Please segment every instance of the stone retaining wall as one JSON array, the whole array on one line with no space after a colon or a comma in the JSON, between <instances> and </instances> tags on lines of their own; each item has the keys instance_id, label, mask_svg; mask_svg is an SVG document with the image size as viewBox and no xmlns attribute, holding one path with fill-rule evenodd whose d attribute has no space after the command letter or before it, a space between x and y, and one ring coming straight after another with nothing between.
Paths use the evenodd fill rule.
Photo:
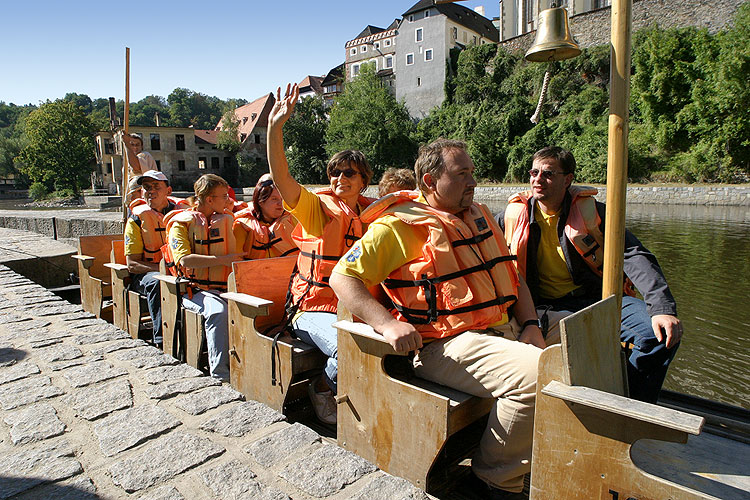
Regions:
<instances>
[{"instance_id":1,"label":"stone retaining wall","mask_svg":"<svg viewBox=\"0 0 750 500\"><path fill-rule=\"evenodd\" d=\"M0 266L0 433L0 499L29 500L43 498L90 500L102 498L163 500L237 498L314 500L322 498L372 500L399 498L426 500L430 497L404 480L389 475L356 455L324 441L315 431L297 423L289 424L281 414L258 402L246 401L240 393L138 340L131 339L126 333L68 303L6 267Z\"/></svg>"},{"instance_id":2,"label":"stone retaining wall","mask_svg":"<svg viewBox=\"0 0 750 500\"><path fill-rule=\"evenodd\" d=\"M690 2L679 0L634 0L632 12L632 32L656 24L662 28L685 27L692 26L706 29L711 33L715 33L725 28L732 20L737 10L747 0L698 0ZM582 48L610 43L611 32L610 28L611 14L610 6L602 9L571 16L569 20L571 33ZM500 45L511 51L519 50L525 52L533 44L536 31L503 41Z\"/></svg>"}]
</instances>

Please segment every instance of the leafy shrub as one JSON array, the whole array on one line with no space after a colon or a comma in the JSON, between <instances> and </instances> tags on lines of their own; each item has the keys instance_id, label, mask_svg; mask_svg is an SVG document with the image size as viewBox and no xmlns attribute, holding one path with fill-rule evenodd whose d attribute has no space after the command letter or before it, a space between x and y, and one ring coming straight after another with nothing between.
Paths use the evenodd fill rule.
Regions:
<instances>
[{"instance_id":1,"label":"leafy shrub","mask_svg":"<svg viewBox=\"0 0 750 500\"><path fill-rule=\"evenodd\" d=\"M29 197L36 201L42 200L48 196L49 192L47 188L43 183L39 182L34 182L29 186L28 193Z\"/></svg>"}]
</instances>

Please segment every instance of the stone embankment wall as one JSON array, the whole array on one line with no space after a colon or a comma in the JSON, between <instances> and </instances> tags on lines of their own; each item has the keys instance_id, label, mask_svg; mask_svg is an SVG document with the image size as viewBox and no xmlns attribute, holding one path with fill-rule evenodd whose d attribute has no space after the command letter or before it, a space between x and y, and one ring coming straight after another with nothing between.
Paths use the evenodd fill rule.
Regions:
<instances>
[{"instance_id":1,"label":"stone embankment wall","mask_svg":"<svg viewBox=\"0 0 750 500\"><path fill-rule=\"evenodd\" d=\"M652 25L658 25L662 28L682 27L693 26L706 29L713 34L727 26L744 0L699 0L691 2L674 0L634 0L632 16L633 24L633 32ZM610 7L572 16L569 21L571 33L582 48L610 43L611 32L610 27L611 14ZM536 33L535 31L505 41L500 44L510 51L520 50L524 52L533 44Z\"/></svg>"},{"instance_id":2,"label":"stone embankment wall","mask_svg":"<svg viewBox=\"0 0 750 500\"><path fill-rule=\"evenodd\" d=\"M274 500L311 500L324 498L372 500L399 498L426 500L430 497L403 479L387 475L371 463L323 439L305 425L288 423L283 415L258 402L244 400L242 394L136 339L102 320L98 320L0 264L0 431L0 497L27 500L46 498L87 500L104 499L183 499L250 498Z\"/></svg>"}]
</instances>

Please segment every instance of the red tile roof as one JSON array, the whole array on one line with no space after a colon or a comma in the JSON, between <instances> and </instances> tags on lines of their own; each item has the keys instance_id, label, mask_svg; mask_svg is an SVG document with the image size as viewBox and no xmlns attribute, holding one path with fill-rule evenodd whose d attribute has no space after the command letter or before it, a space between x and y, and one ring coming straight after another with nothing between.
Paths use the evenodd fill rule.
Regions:
<instances>
[{"instance_id":1,"label":"red tile roof","mask_svg":"<svg viewBox=\"0 0 750 500\"><path fill-rule=\"evenodd\" d=\"M196 138L201 139L207 143L215 145L217 141L218 130L203 130L195 129L194 132Z\"/></svg>"},{"instance_id":2,"label":"red tile roof","mask_svg":"<svg viewBox=\"0 0 750 500\"><path fill-rule=\"evenodd\" d=\"M269 112L275 101L273 94L269 93L249 103L239 107L235 111L235 115L239 122L239 129L238 131L240 135L244 134L248 139L256 126L261 127L266 127ZM216 131L222 130L221 123L221 119L216 127Z\"/></svg>"},{"instance_id":3,"label":"red tile roof","mask_svg":"<svg viewBox=\"0 0 750 500\"><path fill-rule=\"evenodd\" d=\"M300 82L298 86L301 92L304 92L312 90L318 95L322 95L323 91L322 82L326 76L316 76L308 75Z\"/></svg>"}]
</instances>

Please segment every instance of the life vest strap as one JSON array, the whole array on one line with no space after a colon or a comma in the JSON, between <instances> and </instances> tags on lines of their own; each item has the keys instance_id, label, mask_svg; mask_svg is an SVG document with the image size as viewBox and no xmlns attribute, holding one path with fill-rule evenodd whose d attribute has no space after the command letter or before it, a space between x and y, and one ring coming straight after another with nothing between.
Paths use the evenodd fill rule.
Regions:
<instances>
[{"instance_id":1,"label":"life vest strap","mask_svg":"<svg viewBox=\"0 0 750 500\"><path fill-rule=\"evenodd\" d=\"M324 277L322 282L315 281L313 278L309 278L305 276L300 272L298 275L300 279L306 283L311 286L324 287L331 287L328 283L330 277Z\"/></svg>"},{"instance_id":2,"label":"life vest strap","mask_svg":"<svg viewBox=\"0 0 750 500\"><path fill-rule=\"evenodd\" d=\"M282 241L282 239L280 238L276 238L264 244L259 245L253 244L252 248L256 250L267 250L271 248L278 243Z\"/></svg>"},{"instance_id":3,"label":"life vest strap","mask_svg":"<svg viewBox=\"0 0 750 500\"><path fill-rule=\"evenodd\" d=\"M404 280L387 278L383 283L386 288L391 289L417 286L422 287L451 280L477 272L490 270L496 265L503 262L516 260L516 256L512 255L497 257L481 264L468 268L444 275L430 278L425 277L418 280Z\"/></svg>"},{"instance_id":4,"label":"life vest strap","mask_svg":"<svg viewBox=\"0 0 750 500\"><path fill-rule=\"evenodd\" d=\"M492 231L487 231L477 235L470 238L466 238L452 242L452 247L455 248L466 245L471 245L478 244L485 240L489 238L493 235Z\"/></svg>"},{"instance_id":5,"label":"life vest strap","mask_svg":"<svg viewBox=\"0 0 750 500\"><path fill-rule=\"evenodd\" d=\"M224 238L221 238L211 239L210 238L206 240L197 239L193 239L195 244L204 245L210 245L215 243L219 243L224 241Z\"/></svg>"},{"instance_id":6,"label":"life vest strap","mask_svg":"<svg viewBox=\"0 0 750 500\"><path fill-rule=\"evenodd\" d=\"M341 256L329 256L316 254L315 252L310 252L300 251L300 254L305 257L315 260L321 260L334 261L338 262Z\"/></svg>"},{"instance_id":7,"label":"life vest strap","mask_svg":"<svg viewBox=\"0 0 750 500\"><path fill-rule=\"evenodd\" d=\"M480 303L461 307L454 309L437 309L434 303L434 296L427 301L430 306L428 309L420 309L404 307L394 303L393 307L398 311L412 324L429 324L436 321L441 316L463 314L494 306L500 306L518 299L516 295L508 295Z\"/></svg>"},{"instance_id":8,"label":"life vest strap","mask_svg":"<svg viewBox=\"0 0 750 500\"><path fill-rule=\"evenodd\" d=\"M299 250L297 249L299 248L293 247L280 255L280 257L283 257L291 254Z\"/></svg>"}]
</instances>

